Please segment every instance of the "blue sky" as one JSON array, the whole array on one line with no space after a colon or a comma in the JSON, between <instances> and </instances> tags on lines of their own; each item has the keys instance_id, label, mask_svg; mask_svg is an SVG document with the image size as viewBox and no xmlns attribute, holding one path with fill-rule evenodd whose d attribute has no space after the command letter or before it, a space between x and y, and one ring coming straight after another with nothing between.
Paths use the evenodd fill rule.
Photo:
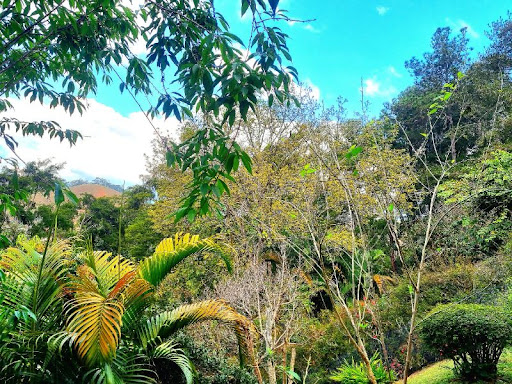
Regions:
<instances>
[{"instance_id":1,"label":"blue sky","mask_svg":"<svg viewBox=\"0 0 512 384\"><path fill-rule=\"evenodd\" d=\"M384 103L396 96L413 81L404 67L404 62L414 56L420 56L430 49L430 39L437 27L450 26L455 31L468 26L469 45L474 48L475 57L489 42L484 32L490 22L506 16L508 9L512 10L512 0L443 0L326 0L322 1L300 0L280 0L280 7L289 11L291 17L299 19L316 19L312 22L289 24L281 23L283 30L290 35L289 47L301 80L311 85L327 105L333 104L338 96L347 97L349 115L360 111L360 86L362 78L367 100L371 102L370 115L377 116ZM41 106L30 105L25 101L17 102L16 113L23 118L30 114L34 119L50 119L59 121L64 128L79 129L86 137L72 150L68 145L39 139L21 139L19 153L24 160L52 157L58 162L68 162L62 176L69 180L81 177L103 177L116 182L134 184L145 168L145 154L151 154L152 130L134 102L127 93L120 95L117 83L110 86L100 85L97 95L91 96L90 109L82 118L76 115L70 118L63 112L50 111ZM234 32L246 37L250 27L250 19L240 19L240 0L215 0L216 7L229 21ZM177 122L172 120L156 122L163 131L176 132Z\"/></svg>"},{"instance_id":2,"label":"blue sky","mask_svg":"<svg viewBox=\"0 0 512 384\"><path fill-rule=\"evenodd\" d=\"M328 105L333 104L338 96L349 99L348 110L354 112L360 110L360 97L359 90L362 78L367 98L371 104L370 112L374 115L378 114L384 102L391 100L412 81L403 63L413 56L420 56L430 49L430 39L437 27L450 26L455 32L466 25L471 46L476 54L482 51L489 41L484 33L489 23L505 16L508 10L512 10L512 0L447 0L382 0L326 0L322 1L300 0L281 0L280 7L289 11L291 17L303 20L316 19L310 23L281 24L282 29L290 35L289 45L293 59L293 65L299 70L300 80L310 83L320 91L320 97ZM234 32L246 37L250 27L250 18L240 19L240 0L215 0L216 7L228 20ZM138 110L128 95L119 96L117 87L101 87L96 99L105 104L111 106L124 115Z\"/></svg>"}]
</instances>

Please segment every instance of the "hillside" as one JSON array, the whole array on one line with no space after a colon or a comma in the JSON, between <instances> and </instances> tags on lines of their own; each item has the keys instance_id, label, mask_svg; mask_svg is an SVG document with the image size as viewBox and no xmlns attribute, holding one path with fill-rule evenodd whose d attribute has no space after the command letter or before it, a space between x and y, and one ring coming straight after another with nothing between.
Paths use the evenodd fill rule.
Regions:
<instances>
[{"instance_id":1,"label":"hillside","mask_svg":"<svg viewBox=\"0 0 512 384\"><path fill-rule=\"evenodd\" d=\"M111 188L107 186L102 185L93 183L83 183L85 184L75 185L70 187L70 189L73 193L79 197L86 194L90 194L96 198L105 197L110 197L117 196L121 194L120 192ZM52 204L53 200L53 194L50 194L50 196L46 197L39 193L34 197L35 204L39 205L48 204Z\"/></svg>"}]
</instances>

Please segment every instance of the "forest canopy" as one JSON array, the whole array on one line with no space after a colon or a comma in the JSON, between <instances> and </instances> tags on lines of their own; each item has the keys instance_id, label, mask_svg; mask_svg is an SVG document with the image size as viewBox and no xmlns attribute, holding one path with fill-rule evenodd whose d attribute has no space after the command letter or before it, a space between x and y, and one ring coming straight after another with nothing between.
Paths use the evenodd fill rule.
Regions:
<instances>
[{"instance_id":1,"label":"forest canopy","mask_svg":"<svg viewBox=\"0 0 512 384\"><path fill-rule=\"evenodd\" d=\"M3 1L0 19L1 134L10 152L0 173L0 381L8 383L177 383L232 384L387 383L510 382L512 367L512 193L512 15L503 15L488 26L486 47L477 53L472 50L469 27L441 26L433 31L427 51L403 61L411 81L372 118L361 86L361 111L354 115L340 96L334 106L327 106L307 83L299 83L282 26L305 22L290 17L275 0L240 0L237 12L246 23L248 39L236 36L213 0L148 0L136 6L117 1L26 1ZM49 136L79 147L83 134L53 121L22 121L10 116L12 101L21 98L72 114L84 113L86 99L102 85L121 84L118 91L155 101L143 114L155 137L140 184L127 186L103 179L65 181L62 176L63 165L49 159L36 161L17 159L17 135ZM179 119L179 139L167 136L151 124L157 115ZM135 42L144 42L147 56L133 53Z\"/></svg>"}]
</instances>

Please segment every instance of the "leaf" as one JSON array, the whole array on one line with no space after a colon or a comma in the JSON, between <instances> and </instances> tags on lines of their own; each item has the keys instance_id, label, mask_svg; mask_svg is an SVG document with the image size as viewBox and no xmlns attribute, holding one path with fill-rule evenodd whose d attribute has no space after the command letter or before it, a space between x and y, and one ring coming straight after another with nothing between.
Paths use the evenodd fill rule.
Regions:
<instances>
[{"instance_id":1,"label":"leaf","mask_svg":"<svg viewBox=\"0 0 512 384\"><path fill-rule=\"evenodd\" d=\"M62 187L61 187L60 183L56 182L55 184L54 195L54 200L56 205L59 206L63 201L64 203L64 195L62 191Z\"/></svg>"},{"instance_id":2,"label":"leaf","mask_svg":"<svg viewBox=\"0 0 512 384\"><path fill-rule=\"evenodd\" d=\"M352 145L348 152L346 153L345 157L348 159L350 159L356 156L362 151L362 147L356 146L357 145Z\"/></svg>"},{"instance_id":3,"label":"leaf","mask_svg":"<svg viewBox=\"0 0 512 384\"><path fill-rule=\"evenodd\" d=\"M79 202L79 198L68 188L63 188L62 191L67 199L74 205L77 206Z\"/></svg>"},{"instance_id":4,"label":"leaf","mask_svg":"<svg viewBox=\"0 0 512 384\"><path fill-rule=\"evenodd\" d=\"M287 370L286 372L288 376L289 376L295 381L300 382L301 380L300 376L295 372L291 370Z\"/></svg>"},{"instance_id":5,"label":"leaf","mask_svg":"<svg viewBox=\"0 0 512 384\"><path fill-rule=\"evenodd\" d=\"M426 138L428 137L428 134L426 133L420 132L420 136L421 135Z\"/></svg>"},{"instance_id":6,"label":"leaf","mask_svg":"<svg viewBox=\"0 0 512 384\"><path fill-rule=\"evenodd\" d=\"M248 9L250 4L250 0L242 0L241 15L242 18Z\"/></svg>"},{"instance_id":7,"label":"leaf","mask_svg":"<svg viewBox=\"0 0 512 384\"><path fill-rule=\"evenodd\" d=\"M211 248L216 247L211 239L200 239L198 235L183 234L177 233L174 238L170 237L165 239L160 242L152 256L143 260L139 265L138 272L139 276L147 281L154 286L157 286L174 267L184 259L207 248ZM187 211L187 218L189 217Z\"/></svg>"},{"instance_id":8,"label":"leaf","mask_svg":"<svg viewBox=\"0 0 512 384\"><path fill-rule=\"evenodd\" d=\"M173 166L176 160L176 158L173 152L174 151L168 150L166 152L166 163L168 167L169 167Z\"/></svg>"},{"instance_id":9,"label":"leaf","mask_svg":"<svg viewBox=\"0 0 512 384\"><path fill-rule=\"evenodd\" d=\"M241 155L241 159L244 166L249 173L250 174L252 174L252 161L248 154L246 152L242 152Z\"/></svg>"},{"instance_id":10,"label":"leaf","mask_svg":"<svg viewBox=\"0 0 512 384\"><path fill-rule=\"evenodd\" d=\"M274 15L276 14L277 9L279 2L279 0L268 0L268 2L271 8Z\"/></svg>"},{"instance_id":11,"label":"leaf","mask_svg":"<svg viewBox=\"0 0 512 384\"><path fill-rule=\"evenodd\" d=\"M394 208L394 204L392 202L390 205L389 203L388 210L389 212L393 212Z\"/></svg>"}]
</instances>

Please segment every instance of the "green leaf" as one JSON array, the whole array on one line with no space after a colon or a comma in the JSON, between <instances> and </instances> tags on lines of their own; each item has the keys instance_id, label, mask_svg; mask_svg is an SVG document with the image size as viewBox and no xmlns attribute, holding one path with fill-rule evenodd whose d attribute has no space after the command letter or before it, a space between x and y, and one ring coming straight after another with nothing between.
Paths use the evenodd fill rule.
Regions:
<instances>
[{"instance_id":1,"label":"green leaf","mask_svg":"<svg viewBox=\"0 0 512 384\"><path fill-rule=\"evenodd\" d=\"M79 201L79 198L68 188L63 188L62 191L67 199L74 205L78 205Z\"/></svg>"},{"instance_id":2,"label":"green leaf","mask_svg":"<svg viewBox=\"0 0 512 384\"><path fill-rule=\"evenodd\" d=\"M248 9L250 4L250 1L248 0L242 0L241 15L242 18Z\"/></svg>"},{"instance_id":3,"label":"green leaf","mask_svg":"<svg viewBox=\"0 0 512 384\"><path fill-rule=\"evenodd\" d=\"M388 210L389 212L393 212L394 208L394 204L392 202L390 205L389 203Z\"/></svg>"},{"instance_id":4,"label":"green leaf","mask_svg":"<svg viewBox=\"0 0 512 384\"><path fill-rule=\"evenodd\" d=\"M248 154L246 152L242 152L241 155L241 159L244 166L249 173L250 174L252 174L252 161Z\"/></svg>"},{"instance_id":5,"label":"green leaf","mask_svg":"<svg viewBox=\"0 0 512 384\"><path fill-rule=\"evenodd\" d=\"M276 13L279 2L279 0L268 0L268 2L272 10L274 15L276 14L274 13Z\"/></svg>"},{"instance_id":6,"label":"green leaf","mask_svg":"<svg viewBox=\"0 0 512 384\"><path fill-rule=\"evenodd\" d=\"M287 370L286 372L288 376L289 376L295 381L300 382L301 380L300 376L295 372L291 370Z\"/></svg>"},{"instance_id":7,"label":"green leaf","mask_svg":"<svg viewBox=\"0 0 512 384\"><path fill-rule=\"evenodd\" d=\"M64 195L60 183L55 183L54 196L54 200L56 205L59 206L63 201L64 203Z\"/></svg>"},{"instance_id":8,"label":"green leaf","mask_svg":"<svg viewBox=\"0 0 512 384\"><path fill-rule=\"evenodd\" d=\"M194 210L190 210L187 214L187 220L191 223L193 222L196 216L196 212Z\"/></svg>"},{"instance_id":9,"label":"green leaf","mask_svg":"<svg viewBox=\"0 0 512 384\"><path fill-rule=\"evenodd\" d=\"M213 82L210 73L207 71L206 70L203 74L203 84L205 91L208 95L212 95L213 93Z\"/></svg>"},{"instance_id":10,"label":"green leaf","mask_svg":"<svg viewBox=\"0 0 512 384\"><path fill-rule=\"evenodd\" d=\"M173 166L176 160L174 153L170 150L167 150L166 153L166 163L168 167L169 167Z\"/></svg>"},{"instance_id":11,"label":"green leaf","mask_svg":"<svg viewBox=\"0 0 512 384\"><path fill-rule=\"evenodd\" d=\"M348 159L350 159L356 156L362 151L362 147L356 146L357 145L352 145L348 152L346 153L345 157Z\"/></svg>"}]
</instances>

